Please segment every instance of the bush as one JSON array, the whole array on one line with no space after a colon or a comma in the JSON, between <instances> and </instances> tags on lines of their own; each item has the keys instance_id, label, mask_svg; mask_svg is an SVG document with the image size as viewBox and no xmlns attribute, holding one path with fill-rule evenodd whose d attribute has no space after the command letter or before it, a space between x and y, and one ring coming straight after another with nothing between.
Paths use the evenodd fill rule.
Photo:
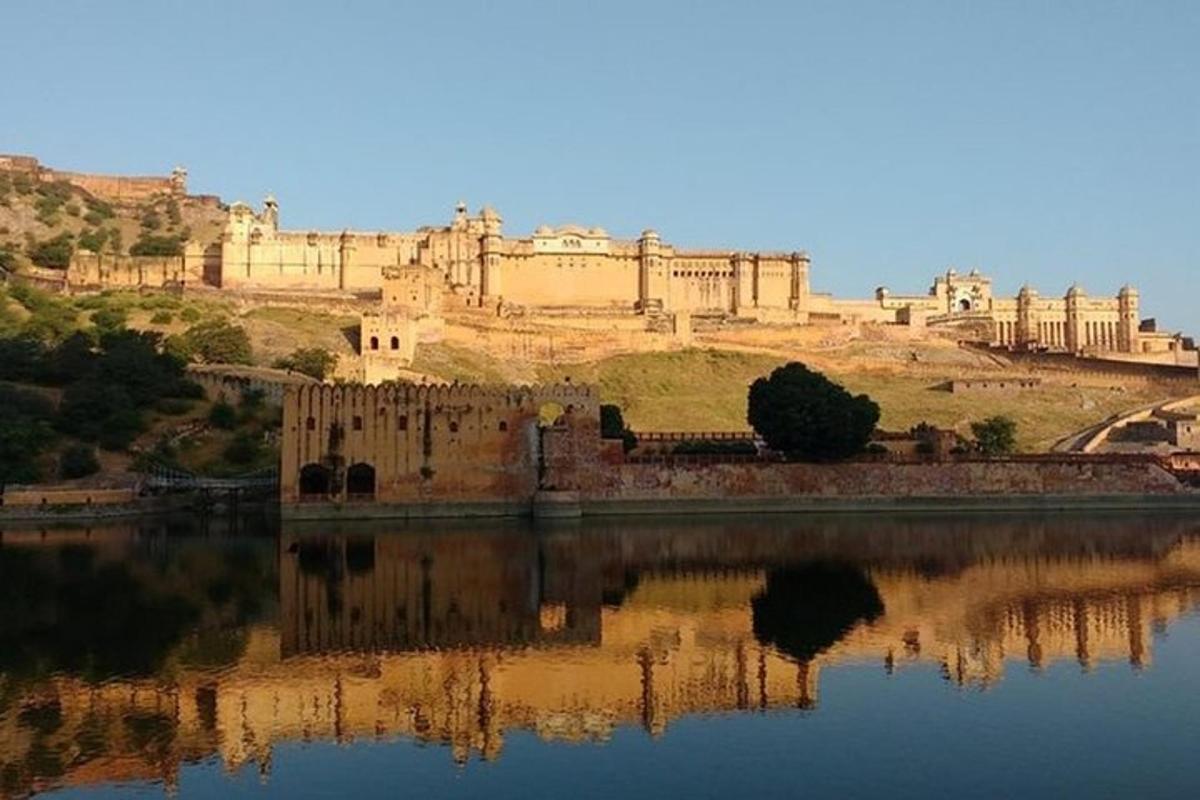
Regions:
<instances>
[{"instance_id":1,"label":"bush","mask_svg":"<svg viewBox=\"0 0 1200 800\"><path fill-rule=\"evenodd\" d=\"M71 234L64 233L52 239L42 241L33 245L28 254L31 260L35 265L46 268L59 269L66 269L69 265L74 249Z\"/></svg>"},{"instance_id":2,"label":"bush","mask_svg":"<svg viewBox=\"0 0 1200 800\"><path fill-rule=\"evenodd\" d=\"M198 322L202 316L200 312L195 307L187 306L180 313L180 318L182 321L190 324Z\"/></svg>"},{"instance_id":3,"label":"bush","mask_svg":"<svg viewBox=\"0 0 1200 800\"><path fill-rule=\"evenodd\" d=\"M322 348L299 348L288 356L277 360L273 365L277 368L295 371L309 376L319 380L324 380L337 364L337 356Z\"/></svg>"},{"instance_id":4,"label":"bush","mask_svg":"<svg viewBox=\"0 0 1200 800\"><path fill-rule=\"evenodd\" d=\"M162 225L161 219L153 209L146 209L142 215L140 221L141 227L147 231L154 231L159 229Z\"/></svg>"},{"instance_id":5,"label":"bush","mask_svg":"<svg viewBox=\"0 0 1200 800\"><path fill-rule=\"evenodd\" d=\"M155 410L161 413L172 416L179 416L187 413L193 408L193 403L187 399L171 397L172 398L161 398L154 406Z\"/></svg>"},{"instance_id":6,"label":"bush","mask_svg":"<svg viewBox=\"0 0 1200 800\"><path fill-rule=\"evenodd\" d=\"M198 360L206 363L251 364L252 354L249 338L244 329L223 320L211 320L199 323L190 328L180 337L171 337L175 341L171 349L174 353L189 360Z\"/></svg>"},{"instance_id":7,"label":"bush","mask_svg":"<svg viewBox=\"0 0 1200 800\"><path fill-rule=\"evenodd\" d=\"M612 404L603 404L600 408L600 419L601 437L605 439L621 439L623 443L623 450L627 453L637 447L637 437L625 424L620 407Z\"/></svg>"},{"instance_id":8,"label":"bush","mask_svg":"<svg viewBox=\"0 0 1200 800\"><path fill-rule=\"evenodd\" d=\"M233 406L223 401L219 401L211 407L208 418L209 422L215 427L226 430L230 430L236 427L238 419L236 411Z\"/></svg>"},{"instance_id":9,"label":"bush","mask_svg":"<svg viewBox=\"0 0 1200 800\"><path fill-rule=\"evenodd\" d=\"M865 394L853 395L841 386L797 361L775 369L769 377L757 379L749 390L748 421L771 448L794 458L822 461L841 459L863 452L880 417L879 406Z\"/></svg>"},{"instance_id":10,"label":"bush","mask_svg":"<svg viewBox=\"0 0 1200 800\"><path fill-rule=\"evenodd\" d=\"M91 322L101 333L117 331L125 328L128 319L127 314L122 308L102 308L92 313L91 318Z\"/></svg>"},{"instance_id":11,"label":"bush","mask_svg":"<svg viewBox=\"0 0 1200 800\"><path fill-rule=\"evenodd\" d=\"M17 257L13 248L9 245L0 245L0 270L11 272L16 270L17 266Z\"/></svg>"},{"instance_id":12,"label":"bush","mask_svg":"<svg viewBox=\"0 0 1200 800\"><path fill-rule=\"evenodd\" d=\"M101 253L108 238L108 230L101 228L95 228L81 233L78 239L78 246L83 249L96 253Z\"/></svg>"},{"instance_id":13,"label":"bush","mask_svg":"<svg viewBox=\"0 0 1200 800\"><path fill-rule=\"evenodd\" d=\"M971 424L971 429L976 441L976 448L985 455L1001 455L1013 452L1016 442L1016 423L1010 418L998 415Z\"/></svg>"},{"instance_id":14,"label":"bush","mask_svg":"<svg viewBox=\"0 0 1200 800\"><path fill-rule=\"evenodd\" d=\"M135 256L180 256L183 251L183 242L179 237L170 235L154 235L144 234L130 247L129 254Z\"/></svg>"},{"instance_id":15,"label":"bush","mask_svg":"<svg viewBox=\"0 0 1200 800\"><path fill-rule=\"evenodd\" d=\"M159 311L154 313L150 319L150 324L161 325L170 325L174 320L174 315L169 311Z\"/></svg>"},{"instance_id":16,"label":"bush","mask_svg":"<svg viewBox=\"0 0 1200 800\"><path fill-rule=\"evenodd\" d=\"M672 454L680 455L758 455L758 450L754 443L749 441L692 440L680 442L672 448Z\"/></svg>"},{"instance_id":17,"label":"bush","mask_svg":"<svg viewBox=\"0 0 1200 800\"><path fill-rule=\"evenodd\" d=\"M59 477L66 480L85 477L99 471L100 466L93 447L81 444L75 444L64 450L59 459Z\"/></svg>"},{"instance_id":18,"label":"bush","mask_svg":"<svg viewBox=\"0 0 1200 800\"><path fill-rule=\"evenodd\" d=\"M235 435L223 451L223 458L232 465L246 465L251 464L259 458L262 452L262 445L260 437L248 431L244 431Z\"/></svg>"}]
</instances>

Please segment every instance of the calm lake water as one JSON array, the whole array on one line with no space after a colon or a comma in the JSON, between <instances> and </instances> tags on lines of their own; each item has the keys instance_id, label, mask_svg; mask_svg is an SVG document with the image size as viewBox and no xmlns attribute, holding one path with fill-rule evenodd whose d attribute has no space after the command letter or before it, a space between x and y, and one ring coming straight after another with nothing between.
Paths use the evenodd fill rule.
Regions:
<instances>
[{"instance_id":1,"label":"calm lake water","mask_svg":"<svg viewBox=\"0 0 1200 800\"><path fill-rule=\"evenodd\" d=\"M613 520L540 528L515 523L283 526L245 518L235 526L189 520L41 530L7 527L0 536L0 796L361 797L931 797L1172 797L1200 795L1200 522L1189 516L946 516Z\"/></svg>"}]
</instances>

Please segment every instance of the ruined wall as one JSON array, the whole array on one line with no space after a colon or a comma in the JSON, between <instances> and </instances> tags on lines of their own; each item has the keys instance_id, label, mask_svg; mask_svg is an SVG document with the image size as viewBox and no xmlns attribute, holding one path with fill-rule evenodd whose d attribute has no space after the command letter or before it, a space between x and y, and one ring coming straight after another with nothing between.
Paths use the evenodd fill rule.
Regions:
<instances>
[{"instance_id":1,"label":"ruined wall","mask_svg":"<svg viewBox=\"0 0 1200 800\"><path fill-rule=\"evenodd\" d=\"M1130 460L1044 460L946 462L935 464L906 464L858 462L835 464L787 464L766 462L704 465L622 464L603 471L604 483L588 499L632 501L764 499L903 498L1034 495L1090 495L1123 494L1142 495L1179 494L1186 489L1156 462Z\"/></svg>"},{"instance_id":2,"label":"ruined wall","mask_svg":"<svg viewBox=\"0 0 1200 800\"><path fill-rule=\"evenodd\" d=\"M529 502L538 486L538 417L546 406L553 404L562 412L561 427L579 440L573 451L578 457L571 469L581 470L595 461L599 440L599 397L594 387L565 385L501 388L475 386L390 384L385 386L316 386L288 391L284 403L281 467L281 501L286 504L310 500L368 499L380 502ZM556 484L565 488L581 482L574 473L557 476Z\"/></svg>"},{"instance_id":3,"label":"ruined wall","mask_svg":"<svg viewBox=\"0 0 1200 800\"><path fill-rule=\"evenodd\" d=\"M119 203L134 203L158 195L184 196L187 192L187 171L178 167L168 176L127 176L64 171L42 166L36 158L26 156L0 155L0 169L24 172L30 174L43 182L67 182L99 198Z\"/></svg>"},{"instance_id":4,"label":"ruined wall","mask_svg":"<svg viewBox=\"0 0 1200 800\"><path fill-rule=\"evenodd\" d=\"M183 254L178 256L137 256L102 254L80 251L74 253L65 275L67 286L72 289L125 288L158 288L199 286L212 283L220 264L220 253L216 247L206 247L194 242L188 244Z\"/></svg>"}]
</instances>

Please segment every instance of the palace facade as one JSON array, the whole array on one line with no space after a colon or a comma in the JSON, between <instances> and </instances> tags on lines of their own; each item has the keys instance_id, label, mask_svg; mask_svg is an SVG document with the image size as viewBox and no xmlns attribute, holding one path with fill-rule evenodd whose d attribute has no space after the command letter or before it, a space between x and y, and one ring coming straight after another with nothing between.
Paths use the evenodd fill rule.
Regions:
<instances>
[{"instance_id":1,"label":"palace facade","mask_svg":"<svg viewBox=\"0 0 1200 800\"><path fill-rule=\"evenodd\" d=\"M913 326L969 326L978 340L1015 349L1057 351L1091 355L1167 353L1184 347L1181 337L1156 332L1152 321L1141 320L1138 290L1126 285L1114 296L1089 296L1076 284L1063 297L1046 297L1026 285L1016 297L995 296L990 278L975 271L961 275L952 269L938 277L925 295L898 295L880 287L873 298L844 300L810 290L810 258L804 251L778 252L685 249L663 241L657 232L648 228L635 240L616 239L599 227L540 227L527 237L506 237L499 214L487 207L474 216L460 203L449 225L406 232L290 231L279 228L279 204L270 196L259 213L245 203L233 203L220 247L219 285L223 288L267 292L383 294L388 277L422 285L423 301L409 300L404 322L388 299L364 326L365 337L383 333L390 343L393 331L368 332L367 327L406 327L396 335L402 350L421 337L409 325L413 317L436 316L441 301L429 295L430 278L458 305L502 312L570 311L587 314L718 315L776 324L897 324ZM413 303L424 307L413 315Z\"/></svg>"}]
</instances>

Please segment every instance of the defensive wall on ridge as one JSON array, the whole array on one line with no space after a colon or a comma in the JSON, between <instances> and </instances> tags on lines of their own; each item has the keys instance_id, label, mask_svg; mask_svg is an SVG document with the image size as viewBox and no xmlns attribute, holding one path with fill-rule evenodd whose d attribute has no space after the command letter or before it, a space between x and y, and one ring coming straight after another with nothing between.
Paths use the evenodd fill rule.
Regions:
<instances>
[{"instance_id":1,"label":"defensive wall on ridge","mask_svg":"<svg viewBox=\"0 0 1200 800\"><path fill-rule=\"evenodd\" d=\"M0 170L24 173L42 182L65 182L84 190L97 197L121 203L135 202L158 195L182 196L187 194L187 171L180 167L175 168L169 176L131 176L63 171L44 166L36 158L29 156L0 154Z\"/></svg>"}]
</instances>

